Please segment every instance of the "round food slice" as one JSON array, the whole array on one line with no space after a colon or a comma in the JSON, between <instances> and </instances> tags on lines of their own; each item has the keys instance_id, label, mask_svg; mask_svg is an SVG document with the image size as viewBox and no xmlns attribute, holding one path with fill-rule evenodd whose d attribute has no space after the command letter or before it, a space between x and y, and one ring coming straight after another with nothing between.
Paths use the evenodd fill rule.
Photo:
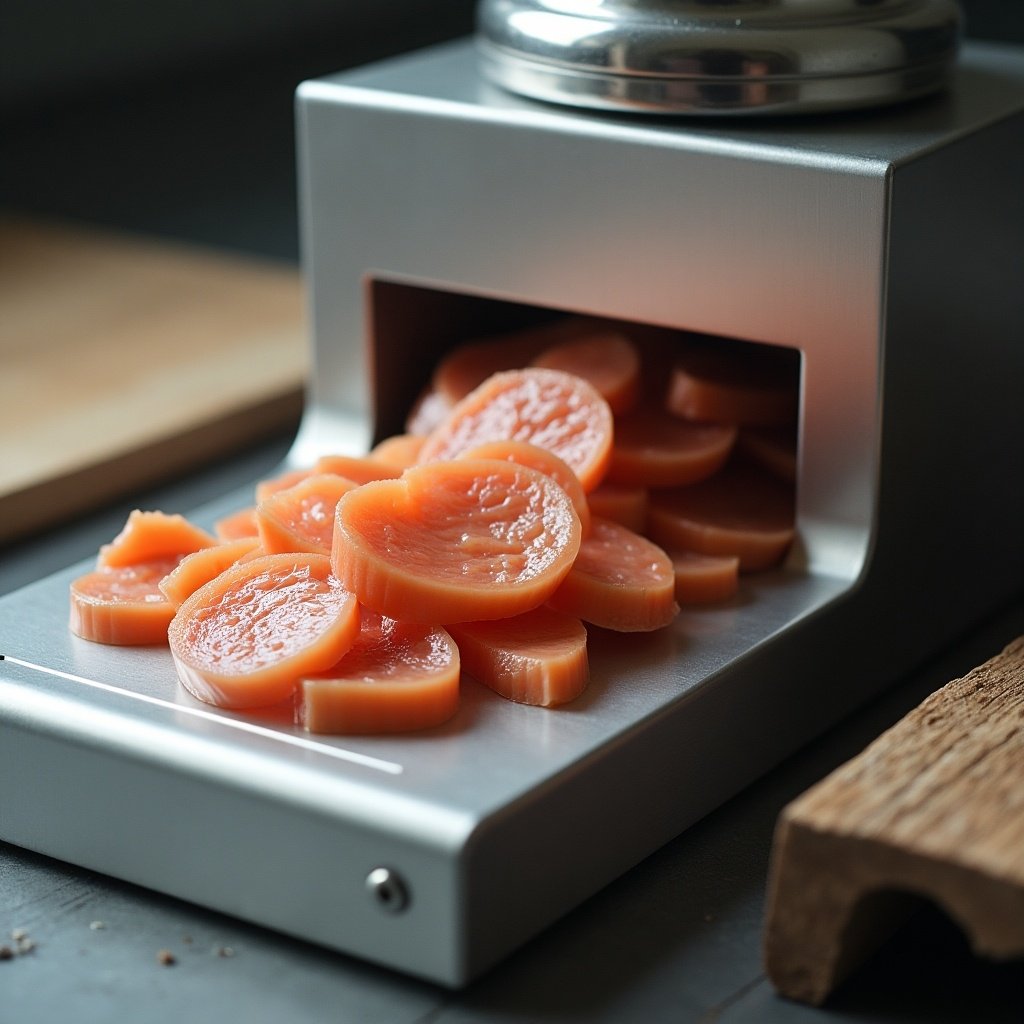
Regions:
<instances>
[{"instance_id":1,"label":"round food slice","mask_svg":"<svg viewBox=\"0 0 1024 1024\"><path fill-rule=\"evenodd\" d=\"M159 589L175 609L199 588L248 555L260 548L258 537L244 537L237 540L225 542L187 555L159 582Z\"/></svg>"},{"instance_id":2,"label":"round food slice","mask_svg":"<svg viewBox=\"0 0 1024 1024\"><path fill-rule=\"evenodd\" d=\"M215 533L219 541L224 542L238 540L246 538L258 538L258 529L256 521L256 507L245 507L217 520L215 524Z\"/></svg>"},{"instance_id":3,"label":"round food slice","mask_svg":"<svg viewBox=\"0 0 1024 1024\"><path fill-rule=\"evenodd\" d=\"M266 555L234 566L200 588L181 605L170 624L168 636L178 678L196 699L225 708L242 709L273 705L291 697L303 675L325 669L339 660L354 643L359 627L359 608L355 597L332 575L328 556L305 553Z\"/></svg>"},{"instance_id":4,"label":"round food slice","mask_svg":"<svg viewBox=\"0 0 1024 1024\"><path fill-rule=\"evenodd\" d=\"M645 529L649 499L649 490L643 487L614 484L606 481L588 495L588 502L591 515L617 522L637 533L643 533Z\"/></svg>"},{"instance_id":5,"label":"round food slice","mask_svg":"<svg viewBox=\"0 0 1024 1024\"><path fill-rule=\"evenodd\" d=\"M161 511L148 511L134 510L130 514L123 528L114 540L100 548L97 567L122 567L184 555L217 543L217 539L179 514L168 514Z\"/></svg>"},{"instance_id":6,"label":"round food slice","mask_svg":"<svg viewBox=\"0 0 1024 1024\"><path fill-rule=\"evenodd\" d=\"M271 495L279 491L291 488L313 474L314 470L308 467L288 470L275 477L262 480L255 485L255 497L257 504Z\"/></svg>"},{"instance_id":7,"label":"round food slice","mask_svg":"<svg viewBox=\"0 0 1024 1024\"><path fill-rule=\"evenodd\" d=\"M668 487L691 483L709 477L721 468L731 452L737 436L737 428L724 424L688 422L656 408L637 411L616 420L615 437L607 480L613 483L646 487Z\"/></svg>"},{"instance_id":8,"label":"round food slice","mask_svg":"<svg viewBox=\"0 0 1024 1024\"><path fill-rule=\"evenodd\" d=\"M69 628L75 635L94 642L115 645L149 645L166 643L168 627L176 610L160 590L160 581L179 564L175 556L132 565L109 567L88 573L74 580L70 586L70 613Z\"/></svg>"},{"instance_id":9,"label":"round food slice","mask_svg":"<svg viewBox=\"0 0 1024 1024\"><path fill-rule=\"evenodd\" d=\"M733 556L715 556L692 551L676 551L670 553L675 575L675 595L680 604L691 605L704 605L724 602L734 596L738 590L739 557Z\"/></svg>"},{"instance_id":10,"label":"round food slice","mask_svg":"<svg viewBox=\"0 0 1024 1024\"><path fill-rule=\"evenodd\" d=\"M471 340L460 344L442 358L432 376L431 389L448 408L456 404L493 374L526 366L538 355L547 348L595 329L596 322L585 318L565 317L514 332Z\"/></svg>"},{"instance_id":11,"label":"round food slice","mask_svg":"<svg viewBox=\"0 0 1024 1024\"><path fill-rule=\"evenodd\" d=\"M607 402L587 381L561 371L532 367L493 375L456 405L443 424L429 436L420 454L420 463L453 458L482 443L500 440L524 441L546 449L559 456L575 473L585 491L593 490L605 474L610 460L614 428L612 414Z\"/></svg>"},{"instance_id":12,"label":"round food slice","mask_svg":"<svg viewBox=\"0 0 1024 1024\"><path fill-rule=\"evenodd\" d=\"M463 458L503 459L533 468L552 478L566 491L580 519L583 537L589 531L590 509L586 495L575 473L554 453L526 442L516 441L494 441L478 446L464 453Z\"/></svg>"},{"instance_id":13,"label":"round food slice","mask_svg":"<svg viewBox=\"0 0 1024 1024\"><path fill-rule=\"evenodd\" d=\"M653 539L669 548L680 548L712 555L739 557L741 572L767 569L782 562L795 536L795 511L794 490L771 475L754 467L738 464L729 466L710 479L686 487L652 493L647 532Z\"/></svg>"},{"instance_id":14,"label":"round food slice","mask_svg":"<svg viewBox=\"0 0 1024 1024\"><path fill-rule=\"evenodd\" d=\"M532 365L560 370L581 377L591 383L606 400L614 414L626 413L634 406L640 391L640 357L636 348L627 336L619 332L607 330L579 337L548 348L533 360Z\"/></svg>"},{"instance_id":15,"label":"round food slice","mask_svg":"<svg viewBox=\"0 0 1024 1024\"><path fill-rule=\"evenodd\" d=\"M429 387L419 395L405 421L405 430L407 434L424 438L443 423L449 414L454 404L442 394Z\"/></svg>"},{"instance_id":16,"label":"round food slice","mask_svg":"<svg viewBox=\"0 0 1024 1024\"><path fill-rule=\"evenodd\" d=\"M779 427L749 427L740 431L737 447L760 466L787 483L794 484L797 476L797 431L795 425Z\"/></svg>"},{"instance_id":17,"label":"round food slice","mask_svg":"<svg viewBox=\"0 0 1024 1024\"><path fill-rule=\"evenodd\" d=\"M425 436L411 433L403 433L388 437L379 442L369 453L369 457L375 461L384 463L399 470L408 468L416 463L425 440Z\"/></svg>"},{"instance_id":18,"label":"round food slice","mask_svg":"<svg viewBox=\"0 0 1024 1024\"><path fill-rule=\"evenodd\" d=\"M798 413L799 391L799 353L794 350L749 344L729 347L697 344L681 354L672 372L666 405L669 411L688 420L721 422L745 425L777 425L795 422Z\"/></svg>"},{"instance_id":19,"label":"round food slice","mask_svg":"<svg viewBox=\"0 0 1024 1024\"><path fill-rule=\"evenodd\" d=\"M335 574L370 609L399 620L435 624L508 617L545 603L569 570L580 545L581 523L566 492L551 478L531 468L502 460L459 459L414 467L398 479L370 482L344 495L338 503L332 559Z\"/></svg>"},{"instance_id":20,"label":"round food slice","mask_svg":"<svg viewBox=\"0 0 1024 1024\"><path fill-rule=\"evenodd\" d=\"M529 333L521 335L517 333L463 343L442 359L437 366L432 377L433 390L450 406L454 406L494 373L517 369L528 364L531 360L544 346L544 341Z\"/></svg>"},{"instance_id":21,"label":"round food slice","mask_svg":"<svg viewBox=\"0 0 1024 1024\"><path fill-rule=\"evenodd\" d=\"M336 454L328 454L320 457L315 463L314 472L318 474L333 474L342 476L358 484L400 476L402 470L381 460L368 456L355 456Z\"/></svg>"},{"instance_id":22,"label":"round food slice","mask_svg":"<svg viewBox=\"0 0 1024 1024\"><path fill-rule=\"evenodd\" d=\"M362 609L360 633L351 650L332 668L302 679L296 719L310 732L337 734L393 733L424 729L444 723L457 712L459 704L460 660L458 648L444 628L401 622Z\"/></svg>"},{"instance_id":23,"label":"round food slice","mask_svg":"<svg viewBox=\"0 0 1024 1024\"><path fill-rule=\"evenodd\" d=\"M579 619L547 607L541 607L515 617L498 621L481 621L461 623L450 627L450 631L459 647L463 668L475 678L505 698L516 702L539 706L553 706L566 703L581 694L589 682L589 668L586 631Z\"/></svg>"},{"instance_id":24,"label":"round food slice","mask_svg":"<svg viewBox=\"0 0 1024 1024\"><path fill-rule=\"evenodd\" d=\"M671 561L663 549L618 523L594 517L589 537L584 539L572 569L548 603L551 607L601 627L622 632L647 632L667 626L679 611L674 598L675 576Z\"/></svg>"},{"instance_id":25,"label":"round food slice","mask_svg":"<svg viewBox=\"0 0 1024 1024\"><path fill-rule=\"evenodd\" d=\"M329 555L331 551L336 505L341 496L357 486L352 479L330 473L315 473L291 487L275 492L259 503L256 513L257 526L262 545L267 554L304 551Z\"/></svg>"}]
</instances>

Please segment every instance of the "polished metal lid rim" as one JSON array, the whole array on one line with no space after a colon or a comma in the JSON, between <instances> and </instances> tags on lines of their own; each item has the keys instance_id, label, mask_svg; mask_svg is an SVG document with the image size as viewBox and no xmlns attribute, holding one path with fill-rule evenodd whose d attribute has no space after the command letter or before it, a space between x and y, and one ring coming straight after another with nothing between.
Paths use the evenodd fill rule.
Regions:
<instances>
[{"instance_id":1,"label":"polished metal lid rim","mask_svg":"<svg viewBox=\"0 0 1024 1024\"><path fill-rule=\"evenodd\" d=\"M660 115L741 115L812 114L888 105L926 96L948 85L952 72L947 62L938 61L928 65L864 75L828 77L750 79L739 76L731 78L603 74L584 69L573 69L519 59L507 54L495 61L492 47L479 42L482 75L497 86L528 99L595 110Z\"/></svg>"},{"instance_id":2,"label":"polished metal lid rim","mask_svg":"<svg viewBox=\"0 0 1024 1024\"><path fill-rule=\"evenodd\" d=\"M522 65L576 74L589 74L615 79L653 79L669 81L721 82L725 83L744 82L781 83L864 79L879 75L947 68L955 58L958 49L954 48L924 60L903 65L883 66L865 71L824 72L760 73L754 71L731 74L726 73L714 74L683 72L651 71L571 64L563 61L526 55L504 46L478 39L476 48L490 60L497 62L516 62Z\"/></svg>"},{"instance_id":3,"label":"polished metal lid rim","mask_svg":"<svg viewBox=\"0 0 1024 1024\"><path fill-rule=\"evenodd\" d=\"M681 83L705 83L735 89L742 83L791 92L794 85L805 100L824 90L820 83L833 83L831 107L908 99L945 82L960 45L962 19L957 0L882 0L866 10L839 0L782 0L733 4L672 0L581 2L577 0L483 0L478 9L478 33L485 75L505 88L526 95L581 106L634 106L630 93L646 92L649 104L667 103L671 112L680 109L673 95ZM635 84L642 80L665 83L658 97L652 87ZM856 81L873 82L864 95L849 84ZM899 93L886 97L877 89L880 81ZM746 91L756 108L759 89ZM683 104L687 110L704 106L700 100ZM592 88L581 88L581 81L592 82ZM799 97L786 106L800 105Z\"/></svg>"}]
</instances>

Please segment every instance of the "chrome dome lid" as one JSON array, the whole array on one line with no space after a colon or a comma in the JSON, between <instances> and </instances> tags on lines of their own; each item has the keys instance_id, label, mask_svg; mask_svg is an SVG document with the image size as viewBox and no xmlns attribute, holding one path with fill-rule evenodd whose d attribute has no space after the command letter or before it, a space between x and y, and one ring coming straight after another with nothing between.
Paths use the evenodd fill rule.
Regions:
<instances>
[{"instance_id":1,"label":"chrome dome lid","mask_svg":"<svg viewBox=\"0 0 1024 1024\"><path fill-rule=\"evenodd\" d=\"M505 89L532 98L581 107L646 113L693 114L773 114L838 110L898 102L937 90L947 82L959 44L963 18L956 0L482 0L477 9L477 35L483 75Z\"/></svg>"}]
</instances>

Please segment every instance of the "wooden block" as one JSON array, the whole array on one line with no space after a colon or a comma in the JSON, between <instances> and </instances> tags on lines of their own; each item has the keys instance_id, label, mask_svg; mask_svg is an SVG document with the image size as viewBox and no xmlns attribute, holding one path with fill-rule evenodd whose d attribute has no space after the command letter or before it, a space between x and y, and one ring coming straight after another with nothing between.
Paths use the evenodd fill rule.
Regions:
<instances>
[{"instance_id":1,"label":"wooden block","mask_svg":"<svg viewBox=\"0 0 1024 1024\"><path fill-rule=\"evenodd\" d=\"M11 540L271 435L298 420L307 365L302 286L297 269L201 248L89 229L6 218L0 221L0 364L3 368L3 401L0 405L0 543Z\"/></svg>"},{"instance_id":2,"label":"wooden block","mask_svg":"<svg viewBox=\"0 0 1024 1024\"><path fill-rule=\"evenodd\" d=\"M771 982L783 996L817 1005L899 924L912 896L928 898L961 927L977 955L1003 960L1024 958L1024 640L1022 636L991 660L939 690L861 753L782 810L775 834L764 939L765 966Z\"/></svg>"}]
</instances>

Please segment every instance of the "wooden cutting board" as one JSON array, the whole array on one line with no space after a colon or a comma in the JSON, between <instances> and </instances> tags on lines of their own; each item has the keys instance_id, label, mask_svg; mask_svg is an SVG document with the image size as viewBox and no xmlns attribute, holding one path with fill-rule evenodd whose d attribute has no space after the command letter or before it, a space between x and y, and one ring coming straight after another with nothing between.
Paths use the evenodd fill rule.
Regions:
<instances>
[{"instance_id":1,"label":"wooden cutting board","mask_svg":"<svg viewBox=\"0 0 1024 1024\"><path fill-rule=\"evenodd\" d=\"M47 224L0 217L0 368L4 387L0 410L0 543L8 542L282 431L298 420L307 365L302 286L297 269L198 248L77 227Z\"/></svg>"}]
</instances>

